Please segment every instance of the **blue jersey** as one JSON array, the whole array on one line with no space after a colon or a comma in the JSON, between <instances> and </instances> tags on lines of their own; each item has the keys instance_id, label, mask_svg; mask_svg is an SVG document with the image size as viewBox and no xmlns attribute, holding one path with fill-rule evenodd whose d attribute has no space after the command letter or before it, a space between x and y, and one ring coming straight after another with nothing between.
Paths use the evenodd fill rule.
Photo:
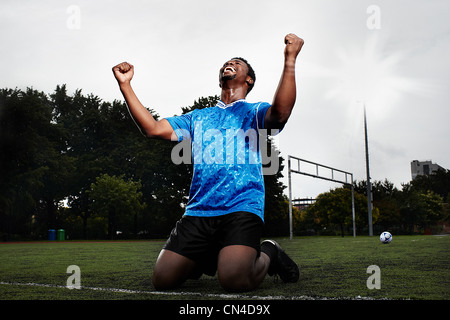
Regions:
<instances>
[{"instance_id":1,"label":"blue jersey","mask_svg":"<svg viewBox=\"0 0 450 320\"><path fill-rule=\"evenodd\" d=\"M271 104L262 102L256 103L250 103L242 99L226 106L221 100L216 106L203 109L196 109L184 115L166 118L171 125L180 141L184 139L190 139L191 143L193 166L193 175L185 215L206 217L217 216L239 211L245 211L257 214L264 222L264 183L260 150L259 149L260 129L264 129L264 117Z\"/></svg>"}]
</instances>

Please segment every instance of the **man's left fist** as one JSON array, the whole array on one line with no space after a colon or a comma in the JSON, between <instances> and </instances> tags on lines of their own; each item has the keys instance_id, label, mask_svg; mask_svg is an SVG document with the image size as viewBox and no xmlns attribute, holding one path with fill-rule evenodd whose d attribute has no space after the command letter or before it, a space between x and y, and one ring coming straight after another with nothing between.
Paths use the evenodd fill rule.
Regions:
<instances>
[{"instance_id":1,"label":"man's left fist","mask_svg":"<svg viewBox=\"0 0 450 320\"><path fill-rule=\"evenodd\" d=\"M305 41L294 34L290 34L286 35L284 40L286 45L285 50L285 54L286 58L293 58L295 59L300 51Z\"/></svg>"}]
</instances>

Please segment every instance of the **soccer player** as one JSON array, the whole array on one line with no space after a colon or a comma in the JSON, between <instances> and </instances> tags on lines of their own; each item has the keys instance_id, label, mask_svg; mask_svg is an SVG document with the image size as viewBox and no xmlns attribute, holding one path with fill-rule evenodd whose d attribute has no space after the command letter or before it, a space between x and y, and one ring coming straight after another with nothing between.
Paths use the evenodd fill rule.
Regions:
<instances>
[{"instance_id":1,"label":"soccer player","mask_svg":"<svg viewBox=\"0 0 450 320\"><path fill-rule=\"evenodd\" d=\"M114 66L113 71L132 117L144 135L148 137L178 141L186 139L192 143L193 175L185 213L172 231L156 262L152 279L154 287L159 290L175 288L188 279L199 278L202 274L213 275L217 273L220 284L226 291L237 292L247 291L257 288L267 274L272 275L277 274L285 282L297 282L299 277L299 267L274 240L260 241L264 218L264 184L259 146L251 140L258 139L262 129L282 129L290 117L296 98L295 66L297 57L303 45L303 40L294 34L289 34L285 36L284 66L279 84L271 104L262 102L249 104L245 99L255 83L255 73L249 63L243 58L234 58L226 62L219 71L219 82L222 97L215 107L194 110L184 115L166 118L156 121L138 99L130 84L134 74L134 67L126 62Z\"/></svg>"}]
</instances>

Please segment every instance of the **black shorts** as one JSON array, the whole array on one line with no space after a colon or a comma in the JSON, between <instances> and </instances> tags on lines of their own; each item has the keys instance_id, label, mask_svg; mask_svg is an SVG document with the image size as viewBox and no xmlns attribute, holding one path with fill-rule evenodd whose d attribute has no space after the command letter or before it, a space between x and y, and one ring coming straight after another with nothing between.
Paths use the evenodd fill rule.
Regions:
<instances>
[{"instance_id":1,"label":"black shorts","mask_svg":"<svg viewBox=\"0 0 450 320\"><path fill-rule=\"evenodd\" d=\"M195 261L200 273L204 273L210 275L214 275L217 269L217 260L219 252L222 248L232 245L243 245L255 248L259 257L260 251L260 241L262 229L264 224L260 217L255 214L247 212L235 212L229 214L213 217L200 217L184 215L176 224L163 248L177 253Z\"/></svg>"}]
</instances>

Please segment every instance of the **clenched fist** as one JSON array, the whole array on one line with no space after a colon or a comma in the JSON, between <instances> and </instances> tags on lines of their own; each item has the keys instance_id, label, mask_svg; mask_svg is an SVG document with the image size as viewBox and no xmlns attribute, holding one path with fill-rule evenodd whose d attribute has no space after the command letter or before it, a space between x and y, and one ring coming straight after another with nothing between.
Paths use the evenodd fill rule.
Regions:
<instances>
[{"instance_id":1,"label":"clenched fist","mask_svg":"<svg viewBox=\"0 0 450 320\"><path fill-rule=\"evenodd\" d=\"M284 53L286 58L291 58L296 59L296 58L302 47L305 41L294 34L290 34L286 35L284 41L286 45Z\"/></svg>"},{"instance_id":2,"label":"clenched fist","mask_svg":"<svg viewBox=\"0 0 450 320\"><path fill-rule=\"evenodd\" d=\"M126 62L124 62L117 65L112 68L114 75L119 84L129 83L133 77L134 73L134 66Z\"/></svg>"}]
</instances>

